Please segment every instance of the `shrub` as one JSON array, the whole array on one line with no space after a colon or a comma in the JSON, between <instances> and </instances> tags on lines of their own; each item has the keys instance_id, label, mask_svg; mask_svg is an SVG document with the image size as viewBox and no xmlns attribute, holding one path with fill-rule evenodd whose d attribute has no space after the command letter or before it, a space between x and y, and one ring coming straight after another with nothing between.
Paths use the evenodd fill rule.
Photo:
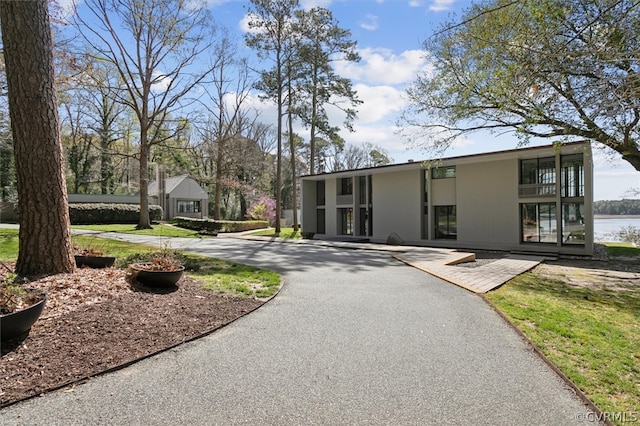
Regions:
<instances>
[{"instance_id":1,"label":"shrub","mask_svg":"<svg viewBox=\"0 0 640 426\"><path fill-rule=\"evenodd\" d=\"M628 226L621 229L618 234L621 240L625 242L631 243L637 246L640 245L640 228L632 226Z\"/></svg>"},{"instance_id":2,"label":"shrub","mask_svg":"<svg viewBox=\"0 0 640 426\"><path fill-rule=\"evenodd\" d=\"M172 222L178 226L184 228L194 230L200 233L216 235L219 232L239 232L266 228L270 225L265 221L254 220L252 221L232 221L188 218L184 217L175 217Z\"/></svg>"},{"instance_id":3,"label":"shrub","mask_svg":"<svg viewBox=\"0 0 640 426\"><path fill-rule=\"evenodd\" d=\"M254 220L266 221L271 225L275 224L276 211L276 201L268 197L261 197L256 203L252 205L248 212L250 218Z\"/></svg>"},{"instance_id":4,"label":"shrub","mask_svg":"<svg viewBox=\"0 0 640 426\"><path fill-rule=\"evenodd\" d=\"M136 204L117 204L95 203L74 203L69 205L69 209L71 224L135 224L139 222L140 206ZM156 221L161 220L163 216L162 207L155 205L150 205L149 208L150 221Z\"/></svg>"}]
</instances>

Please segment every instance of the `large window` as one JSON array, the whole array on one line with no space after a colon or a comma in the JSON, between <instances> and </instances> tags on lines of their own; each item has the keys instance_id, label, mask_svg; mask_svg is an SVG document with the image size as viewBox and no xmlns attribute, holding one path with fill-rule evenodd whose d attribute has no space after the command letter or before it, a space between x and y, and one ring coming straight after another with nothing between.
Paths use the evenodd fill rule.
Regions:
<instances>
[{"instance_id":1,"label":"large window","mask_svg":"<svg viewBox=\"0 0 640 426\"><path fill-rule=\"evenodd\" d=\"M324 208L320 209L317 209L317 214L316 233L321 234L325 234L326 232L325 210Z\"/></svg>"},{"instance_id":2,"label":"large window","mask_svg":"<svg viewBox=\"0 0 640 426\"><path fill-rule=\"evenodd\" d=\"M565 198L584 197L584 162L582 154L561 156L561 196Z\"/></svg>"},{"instance_id":3,"label":"large window","mask_svg":"<svg viewBox=\"0 0 640 426\"><path fill-rule=\"evenodd\" d=\"M429 170L423 170L422 182L423 188L423 199L422 201L423 207L422 239L428 239L429 225L429 208L428 204L429 188L429 178L428 180Z\"/></svg>"},{"instance_id":4,"label":"large window","mask_svg":"<svg viewBox=\"0 0 640 426\"><path fill-rule=\"evenodd\" d=\"M434 179L438 179L455 178L456 176L456 167L454 166L448 166L444 167L439 167L432 169L432 178Z\"/></svg>"},{"instance_id":5,"label":"large window","mask_svg":"<svg viewBox=\"0 0 640 426\"><path fill-rule=\"evenodd\" d=\"M521 213L522 241L526 243L557 243L557 224L556 203L526 203L521 205Z\"/></svg>"},{"instance_id":6,"label":"large window","mask_svg":"<svg viewBox=\"0 0 640 426\"><path fill-rule=\"evenodd\" d=\"M520 160L520 196L526 196L530 197L539 196L554 196L556 193L556 180L555 157L548 157L544 158Z\"/></svg>"},{"instance_id":7,"label":"large window","mask_svg":"<svg viewBox=\"0 0 640 426\"><path fill-rule=\"evenodd\" d=\"M340 194L338 195L352 195L353 193L353 178L349 177L350 178L341 178L340 181Z\"/></svg>"},{"instance_id":8,"label":"large window","mask_svg":"<svg viewBox=\"0 0 640 426\"><path fill-rule=\"evenodd\" d=\"M339 208L338 211L339 229L341 235L353 235L353 208Z\"/></svg>"},{"instance_id":9,"label":"large window","mask_svg":"<svg viewBox=\"0 0 640 426\"><path fill-rule=\"evenodd\" d=\"M316 184L316 199L317 197L316 204L318 206L324 206L326 201L325 200L325 181L323 180L321 181L317 181Z\"/></svg>"},{"instance_id":10,"label":"large window","mask_svg":"<svg viewBox=\"0 0 640 426\"><path fill-rule=\"evenodd\" d=\"M436 222L435 227L435 236L439 239L457 239L457 233L456 206L436 206L434 209L434 214Z\"/></svg>"},{"instance_id":11,"label":"large window","mask_svg":"<svg viewBox=\"0 0 640 426\"><path fill-rule=\"evenodd\" d=\"M198 200L179 200L178 202L177 200L178 213L198 213L201 211L200 208L200 201Z\"/></svg>"},{"instance_id":12,"label":"large window","mask_svg":"<svg viewBox=\"0 0 640 426\"><path fill-rule=\"evenodd\" d=\"M360 176L358 177L359 187L359 203L362 205L367 203L367 176Z\"/></svg>"},{"instance_id":13,"label":"large window","mask_svg":"<svg viewBox=\"0 0 640 426\"><path fill-rule=\"evenodd\" d=\"M563 244L570 244L583 245L585 241L584 207L584 203L571 203L573 202L565 203L563 201L562 208L562 226Z\"/></svg>"}]
</instances>

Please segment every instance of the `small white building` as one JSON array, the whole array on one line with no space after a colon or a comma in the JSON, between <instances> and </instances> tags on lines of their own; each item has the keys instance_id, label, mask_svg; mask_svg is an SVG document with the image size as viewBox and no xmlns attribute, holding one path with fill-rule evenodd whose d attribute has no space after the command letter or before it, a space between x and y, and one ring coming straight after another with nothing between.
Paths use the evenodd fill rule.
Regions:
<instances>
[{"instance_id":1,"label":"small white building","mask_svg":"<svg viewBox=\"0 0 640 426\"><path fill-rule=\"evenodd\" d=\"M319 238L366 239L373 242L385 242L391 234L396 233L406 244L467 249L481 249L583 255L591 255L593 251L593 169L590 142L575 142L448 158L426 162L416 162L301 177L302 195L302 231L314 233Z\"/></svg>"},{"instance_id":2,"label":"small white building","mask_svg":"<svg viewBox=\"0 0 640 426\"><path fill-rule=\"evenodd\" d=\"M165 178L161 173L160 178L154 181L149 184L149 196L153 197L157 200L157 204L163 208L165 221L177 216L195 218L208 218L208 194L195 180L185 175Z\"/></svg>"}]
</instances>

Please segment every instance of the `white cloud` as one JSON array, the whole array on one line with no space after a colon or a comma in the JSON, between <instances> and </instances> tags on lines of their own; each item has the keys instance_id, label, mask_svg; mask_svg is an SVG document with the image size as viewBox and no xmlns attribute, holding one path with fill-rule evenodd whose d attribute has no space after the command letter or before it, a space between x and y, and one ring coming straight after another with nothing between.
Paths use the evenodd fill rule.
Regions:
<instances>
[{"instance_id":1,"label":"white cloud","mask_svg":"<svg viewBox=\"0 0 640 426\"><path fill-rule=\"evenodd\" d=\"M378 24L378 19L377 15L367 14L363 20L359 21L359 26L364 29L369 31L373 31L377 30L379 23Z\"/></svg>"},{"instance_id":2,"label":"white cloud","mask_svg":"<svg viewBox=\"0 0 640 426\"><path fill-rule=\"evenodd\" d=\"M204 0L207 5L211 7L221 6L234 0ZM203 0L199 0L201 1Z\"/></svg>"},{"instance_id":3,"label":"white cloud","mask_svg":"<svg viewBox=\"0 0 640 426\"><path fill-rule=\"evenodd\" d=\"M249 14L245 14L238 24L239 29L243 33L254 33L259 32L255 29L250 28L249 23L250 22L255 19L255 15L248 13Z\"/></svg>"},{"instance_id":4,"label":"white cloud","mask_svg":"<svg viewBox=\"0 0 640 426\"><path fill-rule=\"evenodd\" d=\"M404 84L413 81L419 73L425 71L429 65L425 57L425 52L418 50L407 50L398 55L389 49L380 49L366 48L358 51L362 59L359 63L349 62L335 62L335 68L338 74L349 79L362 82L366 82L370 84L386 84L391 85Z\"/></svg>"},{"instance_id":5,"label":"white cloud","mask_svg":"<svg viewBox=\"0 0 640 426\"><path fill-rule=\"evenodd\" d=\"M58 1L49 3L49 8L50 12L54 19L59 20L63 22L70 22L70 18L75 14L76 7L80 7L84 0L60 0Z\"/></svg>"},{"instance_id":6,"label":"white cloud","mask_svg":"<svg viewBox=\"0 0 640 426\"><path fill-rule=\"evenodd\" d=\"M300 3L302 7L306 10L313 9L311 8L317 7L321 7L328 8L332 4L332 0L301 0Z\"/></svg>"},{"instance_id":7,"label":"white cloud","mask_svg":"<svg viewBox=\"0 0 640 426\"><path fill-rule=\"evenodd\" d=\"M152 75L153 79L153 82L151 86L151 91L157 93L161 93L166 91L169 87L172 81L171 78L167 77L164 73L158 71L154 71Z\"/></svg>"},{"instance_id":8,"label":"white cloud","mask_svg":"<svg viewBox=\"0 0 640 426\"><path fill-rule=\"evenodd\" d=\"M393 115L403 108L406 102L403 98L404 91L390 86L370 86L362 84L354 85L358 98L364 102L357 106L359 123L370 123L377 122L384 119L389 119Z\"/></svg>"},{"instance_id":9,"label":"white cloud","mask_svg":"<svg viewBox=\"0 0 640 426\"><path fill-rule=\"evenodd\" d=\"M429 10L436 12L440 12L450 10L455 0L435 0L429 5Z\"/></svg>"},{"instance_id":10,"label":"white cloud","mask_svg":"<svg viewBox=\"0 0 640 426\"><path fill-rule=\"evenodd\" d=\"M412 0L410 1L409 2L409 6L412 7L422 7L423 2L418 0Z\"/></svg>"}]
</instances>

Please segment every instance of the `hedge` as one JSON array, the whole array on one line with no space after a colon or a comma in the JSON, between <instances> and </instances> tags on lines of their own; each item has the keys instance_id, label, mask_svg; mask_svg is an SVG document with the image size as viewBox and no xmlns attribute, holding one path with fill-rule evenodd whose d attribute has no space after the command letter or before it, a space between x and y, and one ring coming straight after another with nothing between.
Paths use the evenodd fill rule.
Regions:
<instances>
[{"instance_id":1,"label":"hedge","mask_svg":"<svg viewBox=\"0 0 640 426\"><path fill-rule=\"evenodd\" d=\"M232 221L222 220L200 219L181 217L175 217L171 220L174 224L180 227L197 231L201 233L212 234L216 234L219 232L240 232L267 228L269 225L267 221L252 220L248 221Z\"/></svg>"},{"instance_id":2,"label":"hedge","mask_svg":"<svg viewBox=\"0 0 640 426\"><path fill-rule=\"evenodd\" d=\"M69 205L70 220L72 225L101 224L138 224L140 215L140 206L137 204L118 204L96 203L73 203ZM161 206L155 205L150 205L149 208L150 221L158 221L162 219L163 213Z\"/></svg>"}]
</instances>

